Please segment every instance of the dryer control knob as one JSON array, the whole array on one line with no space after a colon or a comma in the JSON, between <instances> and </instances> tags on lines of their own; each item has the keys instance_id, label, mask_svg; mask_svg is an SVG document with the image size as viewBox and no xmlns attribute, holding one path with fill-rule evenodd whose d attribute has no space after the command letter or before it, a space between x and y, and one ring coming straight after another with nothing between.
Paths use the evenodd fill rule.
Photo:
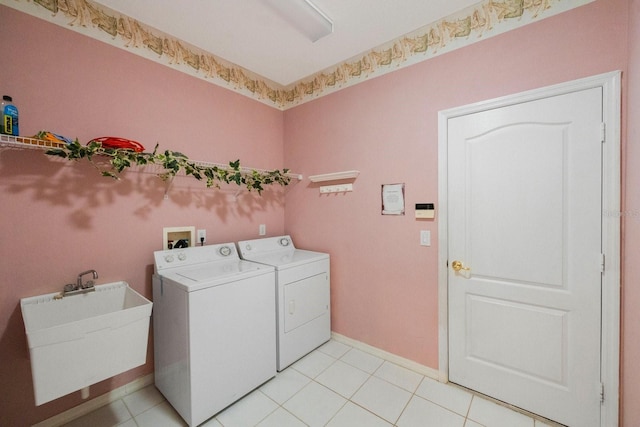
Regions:
<instances>
[{"instance_id":1,"label":"dryer control knob","mask_svg":"<svg viewBox=\"0 0 640 427\"><path fill-rule=\"evenodd\" d=\"M172 255L165 255L164 260L169 263L170 263L174 261L174 256Z\"/></svg>"},{"instance_id":2,"label":"dryer control knob","mask_svg":"<svg viewBox=\"0 0 640 427\"><path fill-rule=\"evenodd\" d=\"M178 258L180 261L184 261L187 257L186 254L181 252L181 253L178 254Z\"/></svg>"},{"instance_id":3,"label":"dryer control knob","mask_svg":"<svg viewBox=\"0 0 640 427\"><path fill-rule=\"evenodd\" d=\"M245 247L246 250L250 251L252 248L250 244L247 244Z\"/></svg>"}]
</instances>

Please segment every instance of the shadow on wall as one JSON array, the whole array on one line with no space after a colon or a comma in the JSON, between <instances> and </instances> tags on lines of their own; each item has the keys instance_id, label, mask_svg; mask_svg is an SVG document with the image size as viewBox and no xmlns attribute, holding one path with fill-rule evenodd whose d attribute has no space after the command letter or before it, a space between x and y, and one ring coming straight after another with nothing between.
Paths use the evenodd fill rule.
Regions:
<instances>
[{"instance_id":1,"label":"shadow on wall","mask_svg":"<svg viewBox=\"0 0 640 427\"><path fill-rule=\"evenodd\" d=\"M189 177L179 176L169 185L155 175L162 170L135 167L123 174L120 180L102 176L91 163L83 159L75 162L45 155L42 149L2 147L0 151L0 216L3 226L0 238L0 382L0 426L26 426L44 420L82 403L81 394L76 392L39 406L35 406L28 346L20 308L20 298L61 290L67 278L80 271L79 265L96 268L101 274L100 282L125 280L137 291L148 298L152 295L151 287L153 270L152 251L161 248L159 229L177 221L226 228L225 233L244 229L253 219L283 215L284 193L288 189L279 185L267 186L261 195L238 186L225 184L221 189L208 189L205 182ZM117 387L153 372L153 330L151 326L147 351L147 361L144 365L91 386L91 397L102 395Z\"/></svg>"},{"instance_id":2,"label":"shadow on wall","mask_svg":"<svg viewBox=\"0 0 640 427\"><path fill-rule=\"evenodd\" d=\"M24 379L20 392L12 393L3 393L4 397L0 409L5 405L9 407L21 406L24 399L22 395L28 393L33 397L33 388L31 380L31 370L26 335L23 333L24 329L19 302L15 307L10 316L4 332L0 337L0 358L3 362L0 366L0 378L4 380L2 382L6 384L5 379L18 376ZM0 415L0 421L4 420Z\"/></svg>"},{"instance_id":3,"label":"shadow on wall","mask_svg":"<svg viewBox=\"0 0 640 427\"><path fill-rule=\"evenodd\" d=\"M0 150L0 186L5 186L8 194L31 192L34 202L44 202L55 207L66 207L70 208L69 219L72 225L80 229L93 229L91 210L117 204L120 199L130 199L129 206L134 205L133 214L144 220L149 219L151 212L169 204L180 209L200 209L212 212L225 224L230 217L251 218L254 213L266 211L274 207L283 208L285 187L277 185L268 186L260 195L256 192L251 192L240 186L222 183L220 188L207 188L206 183L187 176L178 176L171 182L166 182L157 176L158 170L153 167L134 168L121 174L120 180L102 176L90 162L84 160L72 161L47 156L41 150L19 150L11 149Z\"/></svg>"}]
</instances>

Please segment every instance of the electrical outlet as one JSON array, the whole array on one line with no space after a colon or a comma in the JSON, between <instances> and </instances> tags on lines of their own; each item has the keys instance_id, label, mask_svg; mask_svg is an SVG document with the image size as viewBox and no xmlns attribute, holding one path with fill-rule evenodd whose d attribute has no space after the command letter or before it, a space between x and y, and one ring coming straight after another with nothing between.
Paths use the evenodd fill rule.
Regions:
<instances>
[{"instance_id":1,"label":"electrical outlet","mask_svg":"<svg viewBox=\"0 0 640 427\"><path fill-rule=\"evenodd\" d=\"M262 236L266 235L266 225L264 224L260 224L259 227L259 235Z\"/></svg>"},{"instance_id":2,"label":"electrical outlet","mask_svg":"<svg viewBox=\"0 0 640 427\"><path fill-rule=\"evenodd\" d=\"M197 230L197 243L202 244L204 244L206 241L206 230L204 229L201 229Z\"/></svg>"}]
</instances>

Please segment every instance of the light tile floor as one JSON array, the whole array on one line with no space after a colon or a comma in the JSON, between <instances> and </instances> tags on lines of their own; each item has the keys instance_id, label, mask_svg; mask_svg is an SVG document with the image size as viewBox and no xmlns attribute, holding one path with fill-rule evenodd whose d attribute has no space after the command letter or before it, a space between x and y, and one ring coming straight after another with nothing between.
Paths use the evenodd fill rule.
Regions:
<instances>
[{"instance_id":1,"label":"light tile floor","mask_svg":"<svg viewBox=\"0 0 640 427\"><path fill-rule=\"evenodd\" d=\"M332 340L280 373L276 377L203 424L207 427L302 427L307 426L354 427L550 427L550 425L482 398L456 386L446 385L337 341ZM154 386L149 386L69 423L67 427L156 427L187 426L180 417Z\"/></svg>"}]
</instances>

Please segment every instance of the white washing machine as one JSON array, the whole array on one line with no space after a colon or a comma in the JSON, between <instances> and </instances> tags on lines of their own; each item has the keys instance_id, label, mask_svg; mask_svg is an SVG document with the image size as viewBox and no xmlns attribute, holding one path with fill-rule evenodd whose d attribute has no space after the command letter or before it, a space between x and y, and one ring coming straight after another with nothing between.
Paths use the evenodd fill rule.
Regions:
<instances>
[{"instance_id":1,"label":"white washing machine","mask_svg":"<svg viewBox=\"0 0 640 427\"><path fill-rule=\"evenodd\" d=\"M241 260L233 243L160 251L155 252L155 273L153 277L155 381L156 386L187 423L190 427L200 424L276 375L275 271L273 267Z\"/></svg>"},{"instance_id":2,"label":"white washing machine","mask_svg":"<svg viewBox=\"0 0 640 427\"><path fill-rule=\"evenodd\" d=\"M290 236L275 237L242 241L238 242L241 258L275 267L276 272L277 306L277 370L281 371L300 358L330 339L331 334L330 311L330 254L296 249Z\"/></svg>"}]
</instances>

